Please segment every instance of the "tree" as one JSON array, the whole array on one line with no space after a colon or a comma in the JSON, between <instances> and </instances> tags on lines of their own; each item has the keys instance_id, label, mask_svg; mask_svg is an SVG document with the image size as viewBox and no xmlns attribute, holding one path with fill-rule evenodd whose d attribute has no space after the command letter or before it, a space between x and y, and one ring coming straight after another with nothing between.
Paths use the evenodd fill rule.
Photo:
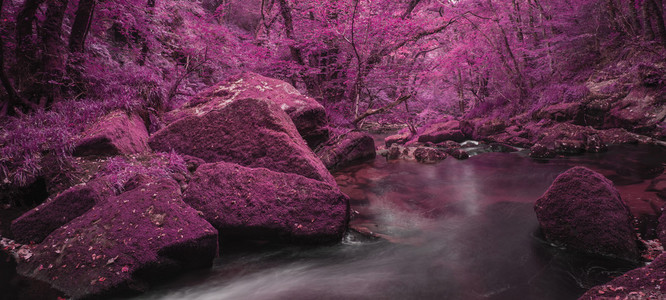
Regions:
<instances>
[{"instance_id":1,"label":"tree","mask_svg":"<svg viewBox=\"0 0 666 300\"><path fill-rule=\"evenodd\" d=\"M77 9L71 31L68 44L69 51L73 53L79 53L83 52L86 38L90 30L93 18L94 10L96 4L96 0L80 0Z\"/></svg>"}]
</instances>

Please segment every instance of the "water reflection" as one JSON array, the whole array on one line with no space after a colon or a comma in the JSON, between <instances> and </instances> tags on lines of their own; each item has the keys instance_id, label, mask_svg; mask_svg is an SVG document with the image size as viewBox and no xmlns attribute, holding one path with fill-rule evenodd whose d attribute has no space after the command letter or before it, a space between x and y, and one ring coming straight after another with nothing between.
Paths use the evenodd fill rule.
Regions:
<instances>
[{"instance_id":1,"label":"water reflection","mask_svg":"<svg viewBox=\"0 0 666 300\"><path fill-rule=\"evenodd\" d=\"M652 208L647 203L661 206L662 202L653 192L645 191L646 182L663 173L664 149L645 147L622 147L605 154L594 154L540 162L527 158L524 153L489 153L476 156L464 161L449 159L434 165L423 165L406 161L387 162L381 157L372 162L346 169L335 175L341 187L352 199L352 208L357 211L351 225L358 231L375 234L386 239L367 239L351 231L342 244L316 248L267 248L254 251L224 252L212 270L182 278L139 298L142 299L576 299L588 287L605 281L632 267L620 264L568 253L552 247L539 238L537 221L532 208L533 203L547 188L559 173L575 165L586 165L613 179L635 213L650 213Z\"/></svg>"}]
</instances>

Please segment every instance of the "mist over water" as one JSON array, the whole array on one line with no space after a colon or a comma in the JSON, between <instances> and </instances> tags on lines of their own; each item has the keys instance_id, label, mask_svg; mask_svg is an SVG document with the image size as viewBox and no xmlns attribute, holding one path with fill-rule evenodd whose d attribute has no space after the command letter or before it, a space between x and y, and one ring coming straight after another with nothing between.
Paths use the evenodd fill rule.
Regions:
<instances>
[{"instance_id":1,"label":"mist over water","mask_svg":"<svg viewBox=\"0 0 666 300\"><path fill-rule=\"evenodd\" d=\"M452 299L575 299L591 286L601 283L630 269L631 265L574 254L554 248L540 238L537 221L532 207L535 200L542 195L558 174L575 165L583 165L599 171L614 181L630 206L635 214L648 213L653 205L663 205L653 192L644 192L647 182L662 173L666 154L660 147L614 147L609 153L584 155L541 162L530 159L523 153L486 153L461 161L450 158L431 166L408 161L386 161L380 156L374 161L348 168L335 174L342 190L352 198L352 209L356 212L351 222L352 229L341 244L314 248L292 247L248 247L239 251L225 251L225 245L221 244L222 253L212 269L174 280L136 299ZM356 231L370 232L383 238L375 239L364 237Z\"/></svg>"}]
</instances>

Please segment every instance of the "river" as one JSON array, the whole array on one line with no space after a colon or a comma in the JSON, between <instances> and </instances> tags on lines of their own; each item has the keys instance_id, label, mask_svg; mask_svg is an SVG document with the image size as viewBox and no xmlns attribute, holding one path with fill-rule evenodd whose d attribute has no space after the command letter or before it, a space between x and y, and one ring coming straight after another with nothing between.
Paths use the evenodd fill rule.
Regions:
<instances>
[{"instance_id":1,"label":"river","mask_svg":"<svg viewBox=\"0 0 666 300\"><path fill-rule=\"evenodd\" d=\"M340 244L317 247L276 246L255 244L233 247L221 244L222 254L211 269L189 274L161 285L135 299L460 299L575 299L591 286L602 283L635 266L629 264L572 253L554 247L541 239L536 218L532 208L534 201L542 195L558 174L573 166L583 165L600 172L612 180L635 215L644 217L648 225L656 211L664 202L653 191L645 191L655 178L666 179L664 172L666 157L664 148L645 146L615 146L605 153L584 155L540 161L530 159L525 152L511 153L483 153L464 160L449 158L437 164L428 165L402 160L387 162L381 155L373 161L347 168L334 174L342 190L350 196L353 213L352 228ZM370 233L379 238L370 238L358 232ZM649 239L653 233L645 231L643 235Z\"/></svg>"}]
</instances>

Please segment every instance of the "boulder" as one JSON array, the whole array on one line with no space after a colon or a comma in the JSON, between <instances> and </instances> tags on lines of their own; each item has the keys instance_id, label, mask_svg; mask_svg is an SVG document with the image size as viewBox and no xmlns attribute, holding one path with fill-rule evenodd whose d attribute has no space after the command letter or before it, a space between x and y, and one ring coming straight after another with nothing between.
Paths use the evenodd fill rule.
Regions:
<instances>
[{"instance_id":1,"label":"boulder","mask_svg":"<svg viewBox=\"0 0 666 300\"><path fill-rule=\"evenodd\" d=\"M657 196L658 196L662 199L666 200L666 174L663 175L653 179L652 180L646 190L647 191L649 191L656 192ZM666 214L664 214L664 224L666 227Z\"/></svg>"},{"instance_id":2,"label":"boulder","mask_svg":"<svg viewBox=\"0 0 666 300\"><path fill-rule=\"evenodd\" d=\"M583 300L614 299L666 299L666 255L662 254L655 259L652 263L646 266L632 270L618 277L603 285L596 286L589 290L578 299Z\"/></svg>"},{"instance_id":3,"label":"boulder","mask_svg":"<svg viewBox=\"0 0 666 300\"><path fill-rule=\"evenodd\" d=\"M147 143L148 139L148 132L142 118L135 114L130 115L121 111L115 111L105 116L85 131L75 144L73 156L88 156L92 155L101 156L127 155L132 154L149 152L150 150Z\"/></svg>"},{"instance_id":4,"label":"boulder","mask_svg":"<svg viewBox=\"0 0 666 300\"><path fill-rule=\"evenodd\" d=\"M559 175L541 198L536 201L535 210L541 229L547 240L572 250L615 257L635 262L639 256L636 235L633 229L632 222L633 218L628 207L623 201L611 181L600 174L584 167L574 167Z\"/></svg>"},{"instance_id":5,"label":"boulder","mask_svg":"<svg viewBox=\"0 0 666 300\"><path fill-rule=\"evenodd\" d=\"M446 152L445 150L446 153L455 158L459 160L463 160L469 158L469 154L464 150L460 149L453 149L449 148Z\"/></svg>"},{"instance_id":6,"label":"boulder","mask_svg":"<svg viewBox=\"0 0 666 300\"><path fill-rule=\"evenodd\" d=\"M400 133L386 137L384 140L386 147L389 148L394 144L400 144L400 145L404 144L411 139L412 135L409 131L404 133Z\"/></svg>"},{"instance_id":7,"label":"boulder","mask_svg":"<svg viewBox=\"0 0 666 300\"><path fill-rule=\"evenodd\" d=\"M654 93L652 89L635 87L626 97L613 106L606 120L605 128L623 128L631 132L642 134L652 134L657 130L658 124L666 118L666 93Z\"/></svg>"},{"instance_id":8,"label":"boulder","mask_svg":"<svg viewBox=\"0 0 666 300\"><path fill-rule=\"evenodd\" d=\"M579 154L585 151L585 142L580 140L568 139L563 139L561 140L555 140L553 143L555 152L562 154L572 155Z\"/></svg>"},{"instance_id":9,"label":"boulder","mask_svg":"<svg viewBox=\"0 0 666 300\"><path fill-rule=\"evenodd\" d=\"M447 157L446 153L437 149L428 147L419 147L413 151L414 158L419 162L424 163L431 164L443 160Z\"/></svg>"},{"instance_id":10,"label":"boulder","mask_svg":"<svg viewBox=\"0 0 666 300\"><path fill-rule=\"evenodd\" d=\"M180 154L197 157L208 163L222 161L231 162L250 167L263 167L280 172L292 173L334 184L335 181L327 169L309 148L299 134L290 118L276 103L263 99L245 98L232 101L220 107L181 118L151 136L149 143L154 150L168 152L173 150Z\"/></svg>"},{"instance_id":11,"label":"boulder","mask_svg":"<svg viewBox=\"0 0 666 300\"><path fill-rule=\"evenodd\" d=\"M630 142L631 134L625 131L619 130L598 130L591 127L577 125L569 123L557 123L542 122L526 126L530 132L531 139L535 144L539 144L557 153L570 155L573 154L578 154L586 151L591 152L604 152L607 148L606 144L615 144L619 143Z\"/></svg>"},{"instance_id":12,"label":"boulder","mask_svg":"<svg viewBox=\"0 0 666 300\"><path fill-rule=\"evenodd\" d=\"M584 145L584 150L587 152L594 153L598 153L607 151L607 147L606 145L598 134L591 134L587 136Z\"/></svg>"},{"instance_id":13,"label":"boulder","mask_svg":"<svg viewBox=\"0 0 666 300\"><path fill-rule=\"evenodd\" d=\"M428 126L418 138L418 142L425 143L440 143L449 140L457 142L461 142L465 140L465 134L461 131L460 126L460 122L455 120L437 123Z\"/></svg>"},{"instance_id":14,"label":"boulder","mask_svg":"<svg viewBox=\"0 0 666 300\"><path fill-rule=\"evenodd\" d=\"M103 197L111 194L110 189L104 185L96 182L92 182L89 184L83 184L72 187L59 194L55 197L47 201L27 212L18 218L12 221L10 229L15 240L21 243L40 242L46 238L50 233L91 209L94 205L102 201Z\"/></svg>"},{"instance_id":15,"label":"boulder","mask_svg":"<svg viewBox=\"0 0 666 300\"><path fill-rule=\"evenodd\" d=\"M325 183L294 174L280 173L263 168L249 168L229 163L220 162L201 165L193 175L185 194L185 201L194 208L202 212L205 219L218 229L222 239L257 239L291 241L310 243L339 241L346 229L349 216L349 199L335 187Z\"/></svg>"},{"instance_id":16,"label":"boulder","mask_svg":"<svg viewBox=\"0 0 666 300\"><path fill-rule=\"evenodd\" d=\"M519 136L520 133L508 132L502 132L502 133L486 137L486 140L492 143L497 143L519 147L526 148L532 145L531 144L530 141L526 138Z\"/></svg>"},{"instance_id":17,"label":"boulder","mask_svg":"<svg viewBox=\"0 0 666 300\"><path fill-rule=\"evenodd\" d=\"M562 103L546 106L532 114L532 118L537 121L545 119L549 119L558 122L562 122L582 119L583 111L581 103L577 102L573 102L569 103Z\"/></svg>"},{"instance_id":18,"label":"boulder","mask_svg":"<svg viewBox=\"0 0 666 300\"><path fill-rule=\"evenodd\" d=\"M246 72L205 90L186 103L180 108L169 113L166 118L168 123L191 115L200 115L225 106L234 101L247 98L266 100L274 103L291 118L299 133L312 149L316 148L319 144L328 140L329 135L327 115L323 106L313 99L302 95L289 83L276 79L268 78L252 72Z\"/></svg>"},{"instance_id":19,"label":"boulder","mask_svg":"<svg viewBox=\"0 0 666 300\"><path fill-rule=\"evenodd\" d=\"M507 125L505 121L501 119L492 119L488 120L482 119L475 124L474 132L472 138L479 140L481 140L492 135L496 135L504 132L507 127Z\"/></svg>"},{"instance_id":20,"label":"boulder","mask_svg":"<svg viewBox=\"0 0 666 300\"><path fill-rule=\"evenodd\" d=\"M315 151L317 156L329 170L337 169L358 162L374 159L376 155L374 140L371 136L365 133L356 131L354 131L338 136L319 146Z\"/></svg>"},{"instance_id":21,"label":"boulder","mask_svg":"<svg viewBox=\"0 0 666 300\"><path fill-rule=\"evenodd\" d=\"M146 285L188 269L210 266L218 251L217 231L193 209L183 202L179 186L174 180L165 179L158 181L145 180L143 184L99 204L66 225L54 231L44 241L32 248L32 257L18 261L17 271L20 275L44 281L74 299L105 297L132 294L144 290Z\"/></svg>"},{"instance_id":22,"label":"boulder","mask_svg":"<svg viewBox=\"0 0 666 300\"><path fill-rule=\"evenodd\" d=\"M592 126L596 128L603 128L613 104L616 100L612 98L594 98L588 102L584 103L583 110L583 116L581 121L580 118L576 124L586 126Z\"/></svg>"},{"instance_id":23,"label":"boulder","mask_svg":"<svg viewBox=\"0 0 666 300\"><path fill-rule=\"evenodd\" d=\"M396 144L393 144L388 150L387 154L387 158L388 160L392 160L399 159L403 153L404 152L402 151L407 149Z\"/></svg>"},{"instance_id":24,"label":"boulder","mask_svg":"<svg viewBox=\"0 0 666 300\"><path fill-rule=\"evenodd\" d=\"M445 141L441 143L438 143L437 146L438 147L446 149L457 149L461 148L461 144L450 140L449 141Z\"/></svg>"},{"instance_id":25,"label":"boulder","mask_svg":"<svg viewBox=\"0 0 666 300\"><path fill-rule=\"evenodd\" d=\"M600 130L598 133L599 136L604 143L608 145L627 144L635 144L643 141L635 134L631 133L624 129L620 128L612 128L614 129Z\"/></svg>"},{"instance_id":26,"label":"boulder","mask_svg":"<svg viewBox=\"0 0 666 300\"><path fill-rule=\"evenodd\" d=\"M529 156L533 158L541 159L546 158L554 158L557 154L552 150L545 146L540 144L536 144L530 148L530 151Z\"/></svg>"},{"instance_id":27,"label":"boulder","mask_svg":"<svg viewBox=\"0 0 666 300\"><path fill-rule=\"evenodd\" d=\"M387 155L386 153L387 160L394 160L398 159L413 160L415 159L413 154L416 148L418 147L406 147L395 144L393 144L387 151Z\"/></svg>"}]
</instances>

